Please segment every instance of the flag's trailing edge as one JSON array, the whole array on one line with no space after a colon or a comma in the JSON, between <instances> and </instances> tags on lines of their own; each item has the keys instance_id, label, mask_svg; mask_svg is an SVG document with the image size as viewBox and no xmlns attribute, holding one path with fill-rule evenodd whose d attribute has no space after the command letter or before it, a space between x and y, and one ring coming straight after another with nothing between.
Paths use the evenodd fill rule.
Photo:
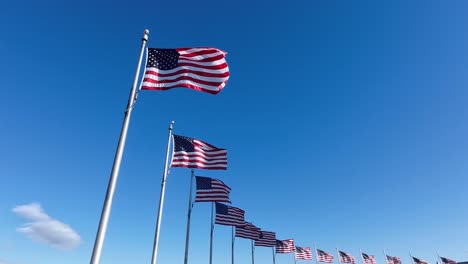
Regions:
<instances>
[{"instance_id":1,"label":"flag's trailing edge","mask_svg":"<svg viewBox=\"0 0 468 264\"><path fill-rule=\"evenodd\" d=\"M183 48L169 49L147 48L147 59L143 81L141 87L142 90L166 90L183 87L212 94L217 94L224 88L229 78L229 70L228 65L225 59L226 52L215 48L205 47L199 47L195 48Z\"/></svg>"}]
</instances>

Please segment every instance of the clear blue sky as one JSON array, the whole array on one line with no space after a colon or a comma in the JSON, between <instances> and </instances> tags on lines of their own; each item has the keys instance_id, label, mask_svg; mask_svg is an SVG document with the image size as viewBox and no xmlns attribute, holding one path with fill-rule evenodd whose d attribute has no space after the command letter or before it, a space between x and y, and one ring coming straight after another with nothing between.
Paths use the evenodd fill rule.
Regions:
<instances>
[{"instance_id":1,"label":"clear blue sky","mask_svg":"<svg viewBox=\"0 0 468 264\"><path fill-rule=\"evenodd\" d=\"M225 89L216 96L184 89L162 92L142 91L134 110L102 257L102 264L150 263L151 251L169 121L175 120L174 133L200 138L229 151L228 171L197 171L198 175L220 178L232 187L233 204L246 210L246 218L265 230L276 231L278 238L294 238L298 246L311 246L314 241L320 248L334 253L336 245L357 257L360 248L383 264L383 249L409 263L408 251L435 264L435 249L442 255L459 260L468 260L468 215L466 195L468 164L468 21L466 1L229 1L41 1L3 1L0 5L0 70L2 102L0 140L0 262L19 264L76 264L89 262L126 103L139 51L141 33L146 27L151 30L148 46L169 48L199 46L214 46L227 51L231 77ZM182 263L190 170L173 169L168 179L166 201L160 241L159 263ZM19 231L28 220L11 210L35 202L40 203L47 216L69 226L81 237L80 245L70 250L60 250L43 243L36 243ZM210 205L196 204L193 211L190 263L208 263ZM215 226L214 264L230 263L230 227ZM236 263L250 263L249 241L236 240ZM271 249L257 248L256 264L271 263ZM278 256L277 263L291 263L292 255Z\"/></svg>"}]
</instances>

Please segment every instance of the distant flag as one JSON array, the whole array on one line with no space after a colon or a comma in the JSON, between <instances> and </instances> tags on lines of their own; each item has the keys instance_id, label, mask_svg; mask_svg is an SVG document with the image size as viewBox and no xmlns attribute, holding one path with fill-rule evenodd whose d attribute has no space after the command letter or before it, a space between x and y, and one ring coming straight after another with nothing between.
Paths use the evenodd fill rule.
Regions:
<instances>
[{"instance_id":1,"label":"distant flag","mask_svg":"<svg viewBox=\"0 0 468 264\"><path fill-rule=\"evenodd\" d=\"M386 255L387 263L388 264L402 264L401 259L398 257L397 257Z\"/></svg>"},{"instance_id":2,"label":"distant flag","mask_svg":"<svg viewBox=\"0 0 468 264\"><path fill-rule=\"evenodd\" d=\"M308 260L312 260L312 255L310 247L304 247L304 248L296 246L295 249L295 258L297 259Z\"/></svg>"},{"instance_id":3,"label":"distant flag","mask_svg":"<svg viewBox=\"0 0 468 264\"><path fill-rule=\"evenodd\" d=\"M444 257L440 257L442 264L456 264L458 263L454 260L449 259Z\"/></svg>"},{"instance_id":4,"label":"distant flag","mask_svg":"<svg viewBox=\"0 0 468 264\"><path fill-rule=\"evenodd\" d=\"M224 88L229 77L229 69L225 58L226 52L220 50L215 48L188 48L166 49L149 48L147 52L147 61L146 68L141 89L146 90L166 90L178 87L183 87L213 94L217 94Z\"/></svg>"},{"instance_id":5,"label":"distant flag","mask_svg":"<svg viewBox=\"0 0 468 264\"><path fill-rule=\"evenodd\" d=\"M356 263L355 258L351 255L345 252L341 251L339 251L339 261L342 263L349 263L354 264Z\"/></svg>"},{"instance_id":6,"label":"distant flag","mask_svg":"<svg viewBox=\"0 0 468 264\"><path fill-rule=\"evenodd\" d=\"M258 239L255 242L255 246L270 247L275 247L276 245L276 235L274 232L264 231L260 231L260 235Z\"/></svg>"},{"instance_id":7,"label":"distant flag","mask_svg":"<svg viewBox=\"0 0 468 264\"><path fill-rule=\"evenodd\" d=\"M287 239L285 240L276 240L276 253L293 253L294 251L294 240L292 239Z\"/></svg>"},{"instance_id":8,"label":"distant flag","mask_svg":"<svg viewBox=\"0 0 468 264\"><path fill-rule=\"evenodd\" d=\"M231 203L229 196L231 189L220 180L206 177L196 176L196 193L195 202L218 202Z\"/></svg>"},{"instance_id":9,"label":"distant flag","mask_svg":"<svg viewBox=\"0 0 468 264\"><path fill-rule=\"evenodd\" d=\"M427 261L414 257L412 257L415 264L429 264Z\"/></svg>"},{"instance_id":10,"label":"distant flag","mask_svg":"<svg viewBox=\"0 0 468 264\"><path fill-rule=\"evenodd\" d=\"M259 228L252 224L247 222L243 225L241 226L236 226L235 231L235 237L237 237L254 240L258 239L260 235L260 228Z\"/></svg>"},{"instance_id":11,"label":"distant flag","mask_svg":"<svg viewBox=\"0 0 468 264\"><path fill-rule=\"evenodd\" d=\"M221 225L237 226L241 226L245 224L244 217L244 210L234 207L226 205L220 203L216 203L216 212L215 223Z\"/></svg>"},{"instance_id":12,"label":"distant flag","mask_svg":"<svg viewBox=\"0 0 468 264\"><path fill-rule=\"evenodd\" d=\"M365 254L366 253L362 253L363 260L364 264L377 264L375 257L376 256Z\"/></svg>"},{"instance_id":13,"label":"distant flag","mask_svg":"<svg viewBox=\"0 0 468 264\"><path fill-rule=\"evenodd\" d=\"M322 250L318 249L316 250L317 258L317 262L332 263L334 262L334 256Z\"/></svg>"},{"instance_id":14,"label":"distant flag","mask_svg":"<svg viewBox=\"0 0 468 264\"><path fill-rule=\"evenodd\" d=\"M194 168L212 170L227 170L227 151L216 147L201 140L177 135L173 135L174 143L174 148L171 167L175 167Z\"/></svg>"}]
</instances>

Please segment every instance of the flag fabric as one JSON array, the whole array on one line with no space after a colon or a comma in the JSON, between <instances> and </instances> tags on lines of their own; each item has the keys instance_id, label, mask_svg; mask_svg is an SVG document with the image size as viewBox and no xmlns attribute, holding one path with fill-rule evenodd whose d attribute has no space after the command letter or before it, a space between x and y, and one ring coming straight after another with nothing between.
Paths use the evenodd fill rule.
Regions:
<instances>
[{"instance_id":1,"label":"flag fabric","mask_svg":"<svg viewBox=\"0 0 468 264\"><path fill-rule=\"evenodd\" d=\"M456 264L458 263L454 260L449 259L444 257L440 257L442 264Z\"/></svg>"},{"instance_id":2,"label":"flag fabric","mask_svg":"<svg viewBox=\"0 0 468 264\"><path fill-rule=\"evenodd\" d=\"M333 263L334 261L334 256L322 250L318 249L316 251L317 257L317 261L320 262L329 263Z\"/></svg>"},{"instance_id":3,"label":"flag fabric","mask_svg":"<svg viewBox=\"0 0 468 264\"><path fill-rule=\"evenodd\" d=\"M231 203L229 196L231 189L220 180L206 177L196 176L196 193L195 202L218 202Z\"/></svg>"},{"instance_id":4,"label":"flag fabric","mask_svg":"<svg viewBox=\"0 0 468 264\"><path fill-rule=\"evenodd\" d=\"M341 251L339 251L339 261L342 263L349 263L354 264L356 263L355 258L351 255L345 252Z\"/></svg>"},{"instance_id":5,"label":"flag fabric","mask_svg":"<svg viewBox=\"0 0 468 264\"><path fill-rule=\"evenodd\" d=\"M366 253L362 253L362 256L364 264L377 264L375 257L376 256L365 254Z\"/></svg>"},{"instance_id":6,"label":"flag fabric","mask_svg":"<svg viewBox=\"0 0 468 264\"><path fill-rule=\"evenodd\" d=\"M234 207L226 205L219 203L215 203L216 207L216 212L215 223L221 225L237 226L241 226L245 224L244 217L244 210Z\"/></svg>"},{"instance_id":7,"label":"flag fabric","mask_svg":"<svg viewBox=\"0 0 468 264\"><path fill-rule=\"evenodd\" d=\"M257 227L250 223L246 222L245 223L243 226L236 226L235 231L235 237L237 237L254 240L258 239L260 235L260 228Z\"/></svg>"},{"instance_id":8,"label":"flag fabric","mask_svg":"<svg viewBox=\"0 0 468 264\"><path fill-rule=\"evenodd\" d=\"M177 135L173 135L174 145L171 167L175 167L194 168L212 170L227 170L227 151L216 147L201 140Z\"/></svg>"},{"instance_id":9,"label":"flag fabric","mask_svg":"<svg viewBox=\"0 0 468 264\"><path fill-rule=\"evenodd\" d=\"M170 49L148 48L146 68L141 87L144 90L168 90L173 88L182 87L217 95L224 88L229 77L229 69L225 57L227 53L215 48L182 48Z\"/></svg>"},{"instance_id":10,"label":"flag fabric","mask_svg":"<svg viewBox=\"0 0 468 264\"><path fill-rule=\"evenodd\" d=\"M276 240L276 253L293 253L294 251L294 240L292 239L287 239L285 240Z\"/></svg>"},{"instance_id":11,"label":"flag fabric","mask_svg":"<svg viewBox=\"0 0 468 264\"><path fill-rule=\"evenodd\" d=\"M386 255L387 263L388 264L402 264L401 259L398 257L397 257Z\"/></svg>"},{"instance_id":12,"label":"flag fabric","mask_svg":"<svg viewBox=\"0 0 468 264\"><path fill-rule=\"evenodd\" d=\"M416 264L430 264L426 261L415 257L411 257L413 258L413 262Z\"/></svg>"},{"instance_id":13,"label":"flag fabric","mask_svg":"<svg viewBox=\"0 0 468 264\"><path fill-rule=\"evenodd\" d=\"M274 232L264 231L260 231L260 235L258 239L256 240L255 241L255 246L270 247L275 247L276 245L276 235Z\"/></svg>"},{"instance_id":14,"label":"flag fabric","mask_svg":"<svg viewBox=\"0 0 468 264\"><path fill-rule=\"evenodd\" d=\"M312 260L312 255L310 247L304 247L304 248L296 246L295 249L295 258L297 259L308 260Z\"/></svg>"}]
</instances>

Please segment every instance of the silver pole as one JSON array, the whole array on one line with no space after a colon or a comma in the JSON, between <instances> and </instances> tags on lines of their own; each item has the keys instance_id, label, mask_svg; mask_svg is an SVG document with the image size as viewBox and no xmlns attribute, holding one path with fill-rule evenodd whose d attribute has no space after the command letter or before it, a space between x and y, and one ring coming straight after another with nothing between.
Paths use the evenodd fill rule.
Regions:
<instances>
[{"instance_id":1,"label":"silver pole","mask_svg":"<svg viewBox=\"0 0 468 264\"><path fill-rule=\"evenodd\" d=\"M410 252L409 251L410 258L412 263L415 264L414 261L414 260Z\"/></svg>"},{"instance_id":2,"label":"silver pole","mask_svg":"<svg viewBox=\"0 0 468 264\"><path fill-rule=\"evenodd\" d=\"M342 263L341 262L339 251L337 246L336 248L338 260L338 263Z\"/></svg>"},{"instance_id":3,"label":"silver pole","mask_svg":"<svg viewBox=\"0 0 468 264\"><path fill-rule=\"evenodd\" d=\"M189 193L188 212L187 220L186 237L185 249L184 264L187 264L188 262L189 245L190 231L191 212L192 210L192 192L194 175L194 171L192 168L191 173L190 189Z\"/></svg>"},{"instance_id":4,"label":"silver pole","mask_svg":"<svg viewBox=\"0 0 468 264\"><path fill-rule=\"evenodd\" d=\"M162 216L164 202L165 192L166 179L167 179L168 164L170 149L170 144L172 136L172 133L174 121L172 121L169 126L168 141L167 146L166 157L164 167L163 175L162 179L161 188L157 218L155 233L153 248L151 264L156 264L157 260L158 246L159 242L160 228Z\"/></svg>"},{"instance_id":5,"label":"silver pole","mask_svg":"<svg viewBox=\"0 0 468 264\"><path fill-rule=\"evenodd\" d=\"M294 255L293 253L294 260L294 264L298 263L297 262L296 257L296 249L294 244Z\"/></svg>"},{"instance_id":6,"label":"silver pole","mask_svg":"<svg viewBox=\"0 0 468 264\"><path fill-rule=\"evenodd\" d=\"M214 207L215 203L213 201L212 205L211 216L211 223L210 240L210 253L209 264L212 264L213 246L213 241L214 223Z\"/></svg>"},{"instance_id":7,"label":"silver pole","mask_svg":"<svg viewBox=\"0 0 468 264\"><path fill-rule=\"evenodd\" d=\"M251 244L252 258L252 264L254 264L254 248L255 250L254 244L254 240L251 240Z\"/></svg>"},{"instance_id":8,"label":"silver pole","mask_svg":"<svg viewBox=\"0 0 468 264\"><path fill-rule=\"evenodd\" d=\"M275 247L272 247L273 260L273 264L277 263L276 262L275 256L276 257L275 255L277 253L275 251Z\"/></svg>"},{"instance_id":9,"label":"silver pole","mask_svg":"<svg viewBox=\"0 0 468 264\"><path fill-rule=\"evenodd\" d=\"M139 74L142 60L149 34L149 30L145 28L142 38L142 43L137 66L126 109L119 140L114 159L111 175L109 180L105 199L101 215L92 255L90 263L93 264L98 264L100 261L101 253L106 232L111 209L112 205L113 197L115 190L124 149L131 115L134 104L136 101L136 93Z\"/></svg>"},{"instance_id":10,"label":"silver pole","mask_svg":"<svg viewBox=\"0 0 468 264\"><path fill-rule=\"evenodd\" d=\"M385 260L385 263L388 264L388 262L387 255L385 250L384 248L383 252Z\"/></svg>"},{"instance_id":11,"label":"silver pole","mask_svg":"<svg viewBox=\"0 0 468 264\"><path fill-rule=\"evenodd\" d=\"M443 264L442 260L440 256L436 250L436 253L438 257L438 261L441 261L438 263Z\"/></svg>"},{"instance_id":12,"label":"silver pole","mask_svg":"<svg viewBox=\"0 0 468 264\"><path fill-rule=\"evenodd\" d=\"M364 262L363 254L362 256L362 250L360 247L360 256L362 264L366 264Z\"/></svg>"},{"instance_id":13,"label":"silver pole","mask_svg":"<svg viewBox=\"0 0 468 264\"><path fill-rule=\"evenodd\" d=\"M318 261L318 253L317 248L315 243L314 241L314 245L316 260L316 264L320 263Z\"/></svg>"},{"instance_id":14,"label":"silver pole","mask_svg":"<svg viewBox=\"0 0 468 264\"><path fill-rule=\"evenodd\" d=\"M234 264L234 249L235 237L235 233L234 226L232 226L232 257L231 255L232 260L232 264Z\"/></svg>"}]
</instances>

